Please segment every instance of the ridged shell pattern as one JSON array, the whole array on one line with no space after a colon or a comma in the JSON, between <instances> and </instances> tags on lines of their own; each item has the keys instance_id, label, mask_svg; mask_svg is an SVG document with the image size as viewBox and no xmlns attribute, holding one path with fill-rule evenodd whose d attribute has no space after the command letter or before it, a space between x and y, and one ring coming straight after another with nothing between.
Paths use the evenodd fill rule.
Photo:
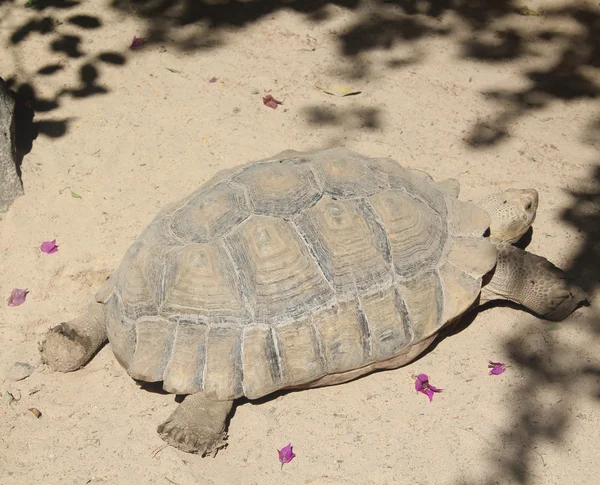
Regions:
<instances>
[{"instance_id":1,"label":"ridged shell pattern","mask_svg":"<svg viewBox=\"0 0 600 485\"><path fill-rule=\"evenodd\" d=\"M258 161L219 174L181 201L164 207L124 256L120 267L111 279L113 290L104 294L108 334L115 355L132 377L145 381L162 381L166 391L181 394L203 392L217 399L258 398L279 389L298 386L393 359L397 363L416 346L437 333L442 326L468 309L480 291L481 277L495 265L495 250L483 235L489 225L489 215L473 205L461 202L439 189L427 174L403 167L391 159L373 159L340 147L306 154L291 154Z\"/></svg>"}]
</instances>

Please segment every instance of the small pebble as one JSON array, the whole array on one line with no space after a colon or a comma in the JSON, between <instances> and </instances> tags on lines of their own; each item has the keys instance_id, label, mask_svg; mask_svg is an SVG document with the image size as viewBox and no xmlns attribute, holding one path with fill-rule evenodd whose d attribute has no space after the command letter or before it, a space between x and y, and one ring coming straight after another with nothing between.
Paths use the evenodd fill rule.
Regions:
<instances>
[{"instance_id":1,"label":"small pebble","mask_svg":"<svg viewBox=\"0 0 600 485\"><path fill-rule=\"evenodd\" d=\"M2 397L1 401L5 404L8 405L9 405L15 400L14 396L9 392L6 392Z\"/></svg>"},{"instance_id":2,"label":"small pebble","mask_svg":"<svg viewBox=\"0 0 600 485\"><path fill-rule=\"evenodd\" d=\"M16 362L11 366L6 375L7 380L16 382L24 379L30 376L34 371L35 367L27 363L21 362Z\"/></svg>"}]
</instances>

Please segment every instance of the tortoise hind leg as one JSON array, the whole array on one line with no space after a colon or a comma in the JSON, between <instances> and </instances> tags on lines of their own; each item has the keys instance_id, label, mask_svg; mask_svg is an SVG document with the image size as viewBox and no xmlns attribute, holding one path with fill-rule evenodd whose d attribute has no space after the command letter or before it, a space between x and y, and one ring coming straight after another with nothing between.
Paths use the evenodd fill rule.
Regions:
<instances>
[{"instance_id":1,"label":"tortoise hind leg","mask_svg":"<svg viewBox=\"0 0 600 485\"><path fill-rule=\"evenodd\" d=\"M84 314L68 322L55 326L46 333L39 347L43 363L47 363L52 369L62 372L68 372L76 370L84 366L107 341L106 325L103 305L94 301L89 304Z\"/></svg>"},{"instance_id":2,"label":"tortoise hind leg","mask_svg":"<svg viewBox=\"0 0 600 485\"><path fill-rule=\"evenodd\" d=\"M233 406L233 401L218 401L207 398L201 392L186 397L165 422L160 425L157 430L162 439L172 446L189 453L197 453L203 456L210 454L214 456L219 449L226 446L226 430L227 418Z\"/></svg>"}]
</instances>

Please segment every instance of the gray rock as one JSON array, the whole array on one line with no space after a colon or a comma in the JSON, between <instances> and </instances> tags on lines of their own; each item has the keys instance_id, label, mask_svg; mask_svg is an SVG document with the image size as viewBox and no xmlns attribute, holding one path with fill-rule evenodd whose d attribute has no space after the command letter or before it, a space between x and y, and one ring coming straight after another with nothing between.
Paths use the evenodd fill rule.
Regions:
<instances>
[{"instance_id":1,"label":"gray rock","mask_svg":"<svg viewBox=\"0 0 600 485\"><path fill-rule=\"evenodd\" d=\"M27 363L21 362L15 362L9 369L6 375L6 379L10 381L19 381L24 379L30 376L34 371L35 367Z\"/></svg>"},{"instance_id":2,"label":"gray rock","mask_svg":"<svg viewBox=\"0 0 600 485\"><path fill-rule=\"evenodd\" d=\"M7 211L15 198L23 194L23 187L17 171L16 159L15 130L14 114L15 108L15 101L3 79L0 77L0 213Z\"/></svg>"}]
</instances>

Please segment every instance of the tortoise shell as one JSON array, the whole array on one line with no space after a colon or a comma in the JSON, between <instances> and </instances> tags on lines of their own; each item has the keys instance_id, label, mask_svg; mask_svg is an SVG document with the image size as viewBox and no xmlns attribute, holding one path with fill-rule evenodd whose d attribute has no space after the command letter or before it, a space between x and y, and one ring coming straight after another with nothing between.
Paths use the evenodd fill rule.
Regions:
<instances>
[{"instance_id":1,"label":"tortoise shell","mask_svg":"<svg viewBox=\"0 0 600 485\"><path fill-rule=\"evenodd\" d=\"M309 153L287 152L220 173L184 199L164 207L126 253L120 266L96 298L105 305L108 335L115 356L133 378L149 382L162 381L165 391L180 394L203 392L223 401L243 396L254 399L283 388L301 387L385 367L392 369L410 361L427 346L443 326L464 313L479 295L483 277L496 263L495 248L484 235L491 222L487 213L473 204L461 202L423 172L407 169L388 158L369 158L346 149L336 148Z\"/></svg>"}]
</instances>

